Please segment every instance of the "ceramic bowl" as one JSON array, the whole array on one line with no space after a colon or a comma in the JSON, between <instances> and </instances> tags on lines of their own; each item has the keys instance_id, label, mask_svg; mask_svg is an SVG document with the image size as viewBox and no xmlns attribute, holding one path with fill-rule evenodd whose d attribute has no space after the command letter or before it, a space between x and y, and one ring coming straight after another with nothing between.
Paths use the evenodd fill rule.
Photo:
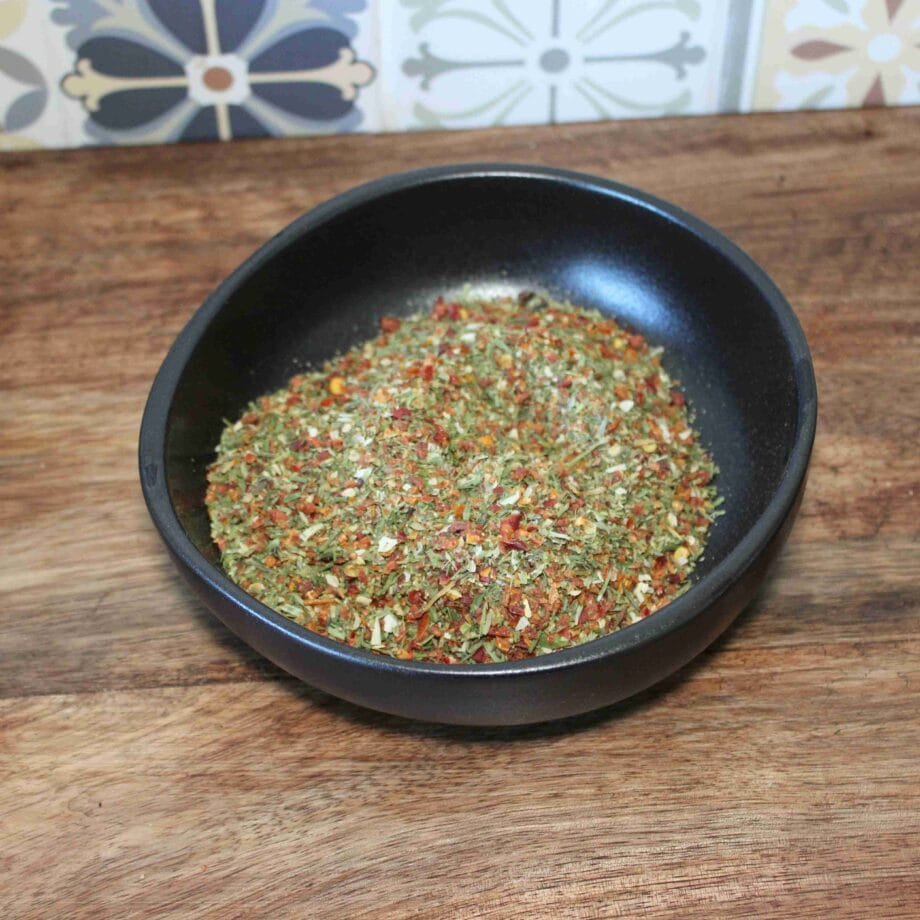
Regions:
<instances>
[{"instance_id":1,"label":"ceramic bowl","mask_svg":"<svg viewBox=\"0 0 920 920\"><path fill-rule=\"evenodd\" d=\"M714 640L751 600L790 529L804 485L815 429L818 400L807 342L790 306L765 273L732 243L704 222L659 199L600 178L546 168L510 165L459 165L390 176L344 193L301 217L260 248L209 297L180 334L155 379L145 411L140 438L140 475L149 511L172 556L197 595L226 625L260 653L311 685L366 707L417 719L459 724L506 725L557 719L611 704L654 684L684 665ZM249 400L285 384L290 376L376 334L379 316L428 308L438 295L450 297L467 287L486 296L534 289L608 312L665 349L665 367L678 378L696 414L696 425L721 470L717 485L726 503L689 590L661 611L608 637L530 660L497 664L446 665L393 659L322 637L277 614L232 583L220 568L204 505L205 475L225 420L238 417Z\"/></svg>"}]
</instances>

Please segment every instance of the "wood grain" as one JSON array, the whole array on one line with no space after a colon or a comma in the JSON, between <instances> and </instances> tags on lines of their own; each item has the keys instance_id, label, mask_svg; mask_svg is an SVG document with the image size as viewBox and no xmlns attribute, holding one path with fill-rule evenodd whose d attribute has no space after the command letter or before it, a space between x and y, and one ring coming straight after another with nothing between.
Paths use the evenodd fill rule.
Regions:
<instances>
[{"instance_id":1,"label":"wood grain","mask_svg":"<svg viewBox=\"0 0 920 920\"><path fill-rule=\"evenodd\" d=\"M920 109L732 117L543 128L4 155L0 162L5 253L0 318L0 908L2 916L573 917L618 916L915 917L920 909L920 591L918 587L920 300ZM762 263L792 300L813 349L821 403L814 462L800 520L763 595L724 638L683 672L633 701L566 723L506 731L449 730L375 715L305 688L250 652L201 609L180 584L146 516L135 473L136 436L145 395L166 349L203 296L250 251L305 209L361 181L419 165L480 159L537 162L597 172L669 198L723 229Z\"/></svg>"}]
</instances>

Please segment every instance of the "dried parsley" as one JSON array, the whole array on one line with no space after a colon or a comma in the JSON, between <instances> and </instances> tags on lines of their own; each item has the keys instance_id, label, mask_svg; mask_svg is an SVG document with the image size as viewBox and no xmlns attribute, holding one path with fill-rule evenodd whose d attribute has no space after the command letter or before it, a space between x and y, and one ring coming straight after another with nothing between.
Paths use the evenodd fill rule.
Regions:
<instances>
[{"instance_id":1,"label":"dried parsley","mask_svg":"<svg viewBox=\"0 0 920 920\"><path fill-rule=\"evenodd\" d=\"M661 365L661 352L604 315L524 294L517 300L446 302L439 298L431 314L382 319L380 336L327 363L322 369L293 377L288 387L258 400L223 435L208 476L207 500L213 535L228 575L253 596L306 627L351 645L402 658L456 663L502 661L539 655L600 637L649 615L685 589L719 505L712 482L716 469L690 424L684 398Z\"/></svg>"}]
</instances>

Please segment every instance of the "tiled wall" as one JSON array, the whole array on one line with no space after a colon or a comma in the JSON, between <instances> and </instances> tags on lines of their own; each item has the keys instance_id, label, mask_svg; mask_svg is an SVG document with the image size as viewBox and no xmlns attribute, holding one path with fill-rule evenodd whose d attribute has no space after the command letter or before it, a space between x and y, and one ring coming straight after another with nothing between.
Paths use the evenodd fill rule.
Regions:
<instances>
[{"instance_id":1,"label":"tiled wall","mask_svg":"<svg viewBox=\"0 0 920 920\"><path fill-rule=\"evenodd\" d=\"M538 123L739 111L920 103L920 0L369 0L0 0L0 148L167 142L190 139Z\"/></svg>"}]
</instances>

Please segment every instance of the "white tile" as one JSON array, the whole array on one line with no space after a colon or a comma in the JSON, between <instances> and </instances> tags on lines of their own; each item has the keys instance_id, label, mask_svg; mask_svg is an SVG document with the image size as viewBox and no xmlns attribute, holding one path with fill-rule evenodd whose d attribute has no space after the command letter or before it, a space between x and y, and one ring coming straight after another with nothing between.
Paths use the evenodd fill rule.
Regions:
<instances>
[{"instance_id":1,"label":"white tile","mask_svg":"<svg viewBox=\"0 0 920 920\"><path fill-rule=\"evenodd\" d=\"M444 2L391 2L381 4L382 71L384 95L384 126L393 130L426 127L464 127L708 112L718 109L729 0L680 0L666 4L635 0L456 0Z\"/></svg>"}]
</instances>

